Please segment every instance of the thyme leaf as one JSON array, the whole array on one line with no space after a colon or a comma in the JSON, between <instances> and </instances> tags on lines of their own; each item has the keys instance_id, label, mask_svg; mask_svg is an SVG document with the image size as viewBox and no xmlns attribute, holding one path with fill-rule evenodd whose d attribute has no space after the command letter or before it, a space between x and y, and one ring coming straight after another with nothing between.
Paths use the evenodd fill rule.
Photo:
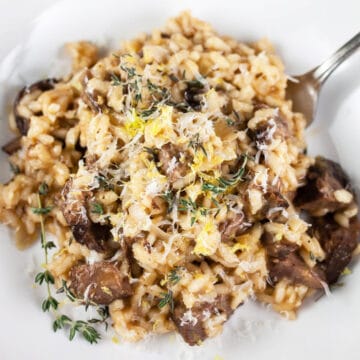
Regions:
<instances>
[{"instance_id":1,"label":"thyme leaf","mask_svg":"<svg viewBox=\"0 0 360 360\"><path fill-rule=\"evenodd\" d=\"M99 186L104 189L107 190L112 190L114 189L114 185L110 183L110 182L105 176L98 174L100 175L96 175L95 178L99 183Z\"/></svg>"},{"instance_id":2,"label":"thyme leaf","mask_svg":"<svg viewBox=\"0 0 360 360\"><path fill-rule=\"evenodd\" d=\"M167 190L162 196L162 197L167 203L168 204L167 213L171 213L174 207L176 199L172 191L171 190Z\"/></svg>"},{"instance_id":3,"label":"thyme leaf","mask_svg":"<svg viewBox=\"0 0 360 360\"><path fill-rule=\"evenodd\" d=\"M66 315L62 315L57 317L53 324L53 331L55 332L60 329L69 328L69 340L72 341L75 337L78 332L86 341L87 341L91 344L99 342L98 341L101 337L98 331L93 327L88 322L80 320L74 321Z\"/></svg>"},{"instance_id":4,"label":"thyme leaf","mask_svg":"<svg viewBox=\"0 0 360 360\"><path fill-rule=\"evenodd\" d=\"M57 309L59 304L57 300L53 297L50 295L43 301L42 305L42 309L44 312L49 311L52 307L55 311Z\"/></svg>"},{"instance_id":5,"label":"thyme leaf","mask_svg":"<svg viewBox=\"0 0 360 360\"><path fill-rule=\"evenodd\" d=\"M118 86L122 85L122 83L120 79L117 75L113 74L111 74L111 78L112 82L111 85L114 86Z\"/></svg>"},{"instance_id":6,"label":"thyme leaf","mask_svg":"<svg viewBox=\"0 0 360 360\"><path fill-rule=\"evenodd\" d=\"M53 207L51 206L47 206L49 207L33 207L32 210L33 213L39 215L45 215L49 213L52 209Z\"/></svg>"},{"instance_id":7,"label":"thyme leaf","mask_svg":"<svg viewBox=\"0 0 360 360\"><path fill-rule=\"evenodd\" d=\"M78 300L74 294L69 288L67 285L66 281L63 278L62 283L62 287L57 290L57 293L64 293L71 302L74 302Z\"/></svg>"},{"instance_id":8,"label":"thyme leaf","mask_svg":"<svg viewBox=\"0 0 360 360\"><path fill-rule=\"evenodd\" d=\"M104 210L101 204L96 202L94 202L90 205L92 206L91 212L97 214L102 215L104 214Z\"/></svg>"},{"instance_id":9,"label":"thyme leaf","mask_svg":"<svg viewBox=\"0 0 360 360\"><path fill-rule=\"evenodd\" d=\"M238 170L237 169L236 173L231 176L231 178L227 178L221 177L216 180L216 185L208 182L204 182L202 186L202 190L205 191L209 191L214 193L215 194L219 194L224 192L230 187L237 185L239 182L244 180L244 173L245 175L247 161L249 157L246 153L241 156L243 158L242 163Z\"/></svg>"},{"instance_id":10,"label":"thyme leaf","mask_svg":"<svg viewBox=\"0 0 360 360\"><path fill-rule=\"evenodd\" d=\"M48 185L44 182L39 186L39 194L42 195L47 195L49 190L49 189Z\"/></svg>"},{"instance_id":11,"label":"thyme leaf","mask_svg":"<svg viewBox=\"0 0 360 360\"><path fill-rule=\"evenodd\" d=\"M207 157L207 153L202 143L200 142L199 137L199 133L198 133L194 135L189 142L188 146L194 149L194 151L198 151L198 149L201 149L205 156L206 157Z\"/></svg>"},{"instance_id":12,"label":"thyme leaf","mask_svg":"<svg viewBox=\"0 0 360 360\"><path fill-rule=\"evenodd\" d=\"M173 312L174 308L173 292L170 290L169 289L167 293L162 293L161 296L160 300L158 304L158 306L160 309L168 305L170 306L170 311Z\"/></svg>"},{"instance_id":13,"label":"thyme leaf","mask_svg":"<svg viewBox=\"0 0 360 360\"><path fill-rule=\"evenodd\" d=\"M175 285L176 284L181 280L181 276L179 274L180 267L176 267L170 271L168 277L169 280L171 284Z\"/></svg>"}]
</instances>

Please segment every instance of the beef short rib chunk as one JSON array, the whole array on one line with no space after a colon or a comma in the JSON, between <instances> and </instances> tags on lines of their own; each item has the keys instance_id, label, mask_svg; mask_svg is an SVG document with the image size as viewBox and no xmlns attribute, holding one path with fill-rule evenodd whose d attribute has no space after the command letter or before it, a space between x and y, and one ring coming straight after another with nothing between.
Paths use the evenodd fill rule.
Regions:
<instances>
[{"instance_id":1,"label":"beef short rib chunk","mask_svg":"<svg viewBox=\"0 0 360 360\"><path fill-rule=\"evenodd\" d=\"M125 298L132 295L133 291L130 285L128 276L121 273L116 264L104 261L103 261L92 264L83 264L74 266L70 272L70 289L73 291L77 298L88 300L100 305L108 305L115 300Z\"/></svg>"},{"instance_id":2,"label":"beef short rib chunk","mask_svg":"<svg viewBox=\"0 0 360 360\"><path fill-rule=\"evenodd\" d=\"M286 221L282 215L282 211L287 209L289 207L289 203L281 193L273 188L270 188L264 196L265 200L265 204L260 211L261 219L267 219L271 221L282 222Z\"/></svg>"},{"instance_id":3,"label":"beef short rib chunk","mask_svg":"<svg viewBox=\"0 0 360 360\"><path fill-rule=\"evenodd\" d=\"M261 240L266 249L267 265L269 272L269 277L272 283L276 283L285 278L296 284L302 284L310 288L319 289L323 288L322 283L325 280L324 275L320 269L310 269L298 253L299 247L295 244L284 240L278 241L274 240L273 236L269 232L265 232L262 237Z\"/></svg>"},{"instance_id":4,"label":"beef short rib chunk","mask_svg":"<svg viewBox=\"0 0 360 360\"><path fill-rule=\"evenodd\" d=\"M317 218L313 226L314 235L318 238L321 245L326 255L326 259L318 266L325 271L326 281L331 284L336 282L342 272L351 260L352 254L358 244L358 240L360 232L360 223L358 219L354 218L351 220L349 228L342 227L335 222L330 214L321 218Z\"/></svg>"},{"instance_id":5,"label":"beef short rib chunk","mask_svg":"<svg viewBox=\"0 0 360 360\"><path fill-rule=\"evenodd\" d=\"M205 83L202 81L198 80L194 80L192 81L188 81L187 83L187 87L184 92L184 99L186 104L196 111L201 111L201 110L203 106L203 97L205 93L209 90L209 86Z\"/></svg>"},{"instance_id":6,"label":"beef short rib chunk","mask_svg":"<svg viewBox=\"0 0 360 360\"><path fill-rule=\"evenodd\" d=\"M334 191L342 189L349 189L350 186L348 177L343 170L340 165L330 160L318 156L314 165L309 168L306 179L307 183L305 186L298 189L295 199L295 205L302 209L307 211L311 216L321 216L327 213L336 211L344 207L344 204L339 202L334 195Z\"/></svg>"},{"instance_id":7,"label":"beef short rib chunk","mask_svg":"<svg viewBox=\"0 0 360 360\"><path fill-rule=\"evenodd\" d=\"M32 84L33 85L26 86L20 91L15 99L13 107L13 111L17 127L21 135L27 135L28 130L30 125L30 118L23 116L19 111L19 107L24 97L29 94L33 93L38 92L40 97L41 92L47 91L53 89L58 80L51 78L45 79Z\"/></svg>"},{"instance_id":8,"label":"beef short rib chunk","mask_svg":"<svg viewBox=\"0 0 360 360\"><path fill-rule=\"evenodd\" d=\"M115 245L111 240L110 226L92 222L88 215L88 200L93 194L89 191L81 191L79 190L73 191L73 182L71 178L65 185L62 192L62 197L61 208L66 221L71 228L75 240L81 244L87 246L90 250L94 250L98 252L105 252L110 249Z\"/></svg>"},{"instance_id":9,"label":"beef short rib chunk","mask_svg":"<svg viewBox=\"0 0 360 360\"><path fill-rule=\"evenodd\" d=\"M2 150L9 155L11 155L21 149L21 136L19 136L2 146Z\"/></svg>"},{"instance_id":10,"label":"beef short rib chunk","mask_svg":"<svg viewBox=\"0 0 360 360\"><path fill-rule=\"evenodd\" d=\"M178 331L183 338L185 342L192 346L194 345L198 345L208 337L205 328L204 322L213 315L225 314L227 320L231 316L234 310L231 307L231 296L223 294L217 296L214 302L198 302L190 309L186 308L183 302L179 302L175 303L174 312L170 315ZM186 314L191 314L190 316L186 316Z\"/></svg>"},{"instance_id":11,"label":"beef short rib chunk","mask_svg":"<svg viewBox=\"0 0 360 360\"><path fill-rule=\"evenodd\" d=\"M185 342L192 346L196 345L205 340L207 336L203 323L200 309L190 309L194 320L190 321L183 321L184 315L188 310L183 303L175 305L174 311L171 315L173 321L178 331L183 338Z\"/></svg>"},{"instance_id":12,"label":"beef short rib chunk","mask_svg":"<svg viewBox=\"0 0 360 360\"><path fill-rule=\"evenodd\" d=\"M290 138L292 134L287 121L282 114L278 113L278 114L272 117L267 120L261 121L257 124L256 128L249 131L249 135L256 145L259 150L265 146L269 145L274 138L279 138L283 140ZM265 104L256 104L254 107L255 111L271 108Z\"/></svg>"},{"instance_id":13,"label":"beef short rib chunk","mask_svg":"<svg viewBox=\"0 0 360 360\"><path fill-rule=\"evenodd\" d=\"M171 143L166 143L168 144L163 145L159 151L158 156L160 164L160 168L161 172L169 178L170 182L173 182L185 176L189 170L189 165L192 160L188 153L184 152L185 160L181 163L181 149L177 146Z\"/></svg>"},{"instance_id":14,"label":"beef short rib chunk","mask_svg":"<svg viewBox=\"0 0 360 360\"><path fill-rule=\"evenodd\" d=\"M230 240L240 235L248 229L251 224L247 222L246 223L245 216L243 213L238 213L240 214L236 214L233 218L230 218L226 220L219 224L219 230L221 234L221 239L225 242Z\"/></svg>"}]
</instances>

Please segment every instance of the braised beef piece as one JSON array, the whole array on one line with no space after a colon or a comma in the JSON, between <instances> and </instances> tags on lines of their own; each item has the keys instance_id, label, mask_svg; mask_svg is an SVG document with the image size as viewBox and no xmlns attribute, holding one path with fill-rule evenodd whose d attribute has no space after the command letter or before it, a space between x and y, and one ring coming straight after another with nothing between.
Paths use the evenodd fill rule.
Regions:
<instances>
[{"instance_id":1,"label":"braised beef piece","mask_svg":"<svg viewBox=\"0 0 360 360\"><path fill-rule=\"evenodd\" d=\"M27 135L28 130L30 125L30 118L24 116L20 114L18 108L24 96L34 92L39 91L39 97L42 92L53 89L58 80L51 78L45 79L32 84L33 85L26 86L19 92L15 99L13 107L13 112L15 117L15 121L18 129L21 135Z\"/></svg>"},{"instance_id":2,"label":"braised beef piece","mask_svg":"<svg viewBox=\"0 0 360 360\"><path fill-rule=\"evenodd\" d=\"M75 240L81 244L87 246L90 250L94 250L98 252L105 252L116 249L118 244L112 241L112 237L110 232L111 228L110 226L92 222L88 214L88 210L89 206L88 201L93 195L91 191L78 191L72 192L72 179L69 179L65 185L62 192L62 197L61 208L64 216L68 224L71 228Z\"/></svg>"},{"instance_id":3,"label":"braised beef piece","mask_svg":"<svg viewBox=\"0 0 360 360\"><path fill-rule=\"evenodd\" d=\"M286 119L279 113L278 115L274 116L266 121L262 121L257 124L256 128L249 131L249 135L259 149L267 145L269 145L273 138L288 139L292 135ZM260 104L262 105L257 105L256 111L270 107L265 104Z\"/></svg>"},{"instance_id":4,"label":"braised beef piece","mask_svg":"<svg viewBox=\"0 0 360 360\"><path fill-rule=\"evenodd\" d=\"M70 272L70 288L74 293L77 298L81 299L85 298L100 305L108 305L115 300L125 298L131 296L133 293L128 276L122 274L115 263L102 261L91 264L83 264L74 266Z\"/></svg>"},{"instance_id":5,"label":"braised beef piece","mask_svg":"<svg viewBox=\"0 0 360 360\"><path fill-rule=\"evenodd\" d=\"M126 237L123 243L123 247L126 259L129 265L131 276L134 278L138 278L142 275L143 271L143 269L138 263L134 256L133 250L132 247L133 243L137 241L138 239L137 237L133 238L130 238Z\"/></svg>"},{"instance_id":6,"label":"braised beef piece","mask_svg":"<svg viewBox=\"0 0 360 360\"><path fill-rule=\"evenodd\" d=\"M315 216L324 215L329 212L333 212L342 208L344 204L339 202L334 195L334 191L341 189L345 189L349 190L350 186L348 177L343 170L340 165L330 160L318 156L314 165L309 168L306 178L307 182L305 186L298 189L294 202L296 206L306 211L311 215Z\"/></svg>"},{"instance_id":7,"label":"braised beef piece","mask_svg":"<svg viewBox=\"0 0 360 360\"><path fill-rule=\"evenodd\" d=\"M358 244L360 232L360 221L355 217L351 220L349 228L342 227L335 222L329 213L326 217L316 218L312 228L313 233L318 239L326 255L325 261L320 264L320 268L325 272L327 282L331 284L336 282L342 272L351 260L352 254Z\"/></svg>"},{"instance_id":8,"label":"braised beef piece","mask_svg":"<svg viewBox=\"0 0 360 360\"><path fill-rule=\"evenodd\" d=\"M219 230L221 234L221 240L226 242L240 235L248 229L251 225L247 222L243 213L238 213L240 214L236 214L233 218L229 219L226 220L219 224Z\"/></svg>"},{"instance_id":9,"label":"braised beef piece","mask_svg":"<svg viewBox=\"0 0 360 360\"><path fill-rule=\"evenodd\" d=\"M202 318L201 311L193 309L191 309L191 313L194 318L192 321L183 321L184 314L189 311L182 302L175 305L173 313L172 312L171 317L178 331L183 338L185 342L192 346L199 344L207 338L207 335L203 323Z\"/></svg>"},{"instance_id":10,"label":"braised beef piece","mask_svg":"<svg viewBox=\"0 0 360 360\"><path fill-rule=\"evenodd\" d=\"M200 80L194 80L190 81L187 81L187 87L184 92L184 97L186 104L190 106L193 110L197 111L201 111L202 106L203 96L209 89L209 87L207 84Z\"/></svg>"},{"instance_id":11,"label":"braised beef piece","mask_svg":"<svg viewBox=\"0 0 360 360\"><path fill-rule=\"evenodd\" d=\"M179 302L175 303L174 312L170 315L178 331L185 341L191 346L198 345L208 337L205 328L204 323L209 316L216 314L225 314L227 319L232 315L233 311L231 307L231 297L228 295L218 295L213 303L205 302L201 303L197 303L190 309L186 308L183 302ZM191 315L188 316L184 315L187 313Z\"/></svg>"},{"instance_id":12,"label":"braised beef piece","mask_svg":"<svg viewBox=\"0 0 360 360\"><path fill-rule=\"evenodd\" d=\"M326 281L323 272L319 269L309 268L298 253L299 248L297 245L284 240L278 241L274 240L273 235L266 231L262 236L261 240L266 250L267 261L267 265L269 272L269 277L272 283L276 283L285 278L296 284L302 284L311 288L319 289L323 288L321 282Z\"/></svg>"},{"instance_id":13,"label":"braised beef piece","mask_svg":"<svg viewBox=\"0 0 360 360\"><path fill-rule=\"evenodd\" d=\"M269 191L264 195L265 203L264 207L260 211L261 217L269 220L279 222L283 222L287 220L282 215L282 209L286 209L290 206L288 202L282 194L278 191L274 189L269 189Z\"/></svg>"},{"instance_id":14,"label":"braised beef piece","mask_svg":"<svg viewBox=\"0 0 360 360\"><path fill-rule=\"evenodd\" d=\"M161 172L169 178L170 182L173 182L185 176L189 170L189 165L193 160L187 152L184 153L185 159L182 163L180 160L181 156L181 149L177 146L171 143L166 143L168 144L163 145L160 150L158 154L158 158L160 163L159 167L160 167ZM176 160L175 165L173 162L173 158L177 159Z\"/></svg>"},{"instance_id":15,"label":"braised beef piece","mask_svg":"<svg viewBox=\"0 0 360 360\"><path fill-rule=\"evenodd\" d=\"M11 155L21 149L21 136L19 136L9 142L3 146L2 145L2 150L9 155Z\"/></svg>"}]
</instances>

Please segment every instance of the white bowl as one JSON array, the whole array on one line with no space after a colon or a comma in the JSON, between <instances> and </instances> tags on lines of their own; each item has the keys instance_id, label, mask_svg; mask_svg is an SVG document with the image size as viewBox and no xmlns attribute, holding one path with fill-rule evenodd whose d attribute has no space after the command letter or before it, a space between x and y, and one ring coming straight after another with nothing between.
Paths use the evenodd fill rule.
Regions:
<instances>
[{"instance_id":1,"label":"white bowl","mask_svg":"<svg viewBox=\"0 0 360 360\"><path fill-rule=\"evenodd\" d=\"M193 14L212 23L220 33L232 35L240 40L254 40L265 36L274 42L286 65L287 73L298 74L317 65L359 30L360 1L356 0L348 1L305 0L294 2L284 0L218 1L212 0L200 1L140 0L62 1L45 10L44 0L25 2L12 0L11 4L3 3L0 15L0 24L13 24L13 30L1 28L0 54L11 45L16 48L6 56L0 66L0 104L1 120L0 143L4 144L10 135L6 119L11 99L22 84L63 73L68 63L62 60L61 45L67 41L87 39L103 44L118 45L118 40L131 37L142 31L148 31L161 25L165 19L184 9L191 9ZM217 354L224 359L321 359L360 359L360 309L358 302L360 295L360 267L354 266L353 274L340 281L346 284L331 295L304 307L296 321L287 321L263 306L250 302L239 308L225 326L222 336L207 341L200 347L190 348L176 337L154 337L140 344L114 344L109 339L92 346L78 339L70 343L63 332L54 334L51 328L52 319L41 311L41 295L39 289L33 289L33 275L39 267L40 244L20 253L15 247L8 230L2 225L0 231L0 302L1 306L0 349L1 359L52 359L150 359L191 358L214 359ZM322 154L339 161L351 176L354 184L359 188L360 176L360 53L357 53L332 75L322 92L316 122L307 130L310 154ZM0 158L1 180L6 181L9 175L6 157L3 153ZM41 9L45 11L33 23L29 24L30 16ZM20 33L22 43L17 42Z\"/></svg>"}]
</instances>

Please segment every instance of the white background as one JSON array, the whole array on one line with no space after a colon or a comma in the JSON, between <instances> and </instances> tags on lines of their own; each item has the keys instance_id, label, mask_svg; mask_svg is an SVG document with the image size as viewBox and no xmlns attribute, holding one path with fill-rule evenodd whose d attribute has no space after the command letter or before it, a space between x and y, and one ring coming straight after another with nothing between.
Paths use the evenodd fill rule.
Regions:
<instances>
[{"instance_id":1,"label":"white background","mask_svg":"<svg viewBox=\"0 0 360 360\"><path fill-rule=\"evenodd\" d=\"M220 32L246 40L266 36L273 40L284 59L288 74L297 74L313 67L360 30L360 2L356 0L337 1L315 0L291 1L287 0L207 1L136 0L64 1L38 20L33 22L45 7L58 2L46 0L8 1L0 0L0 62L13 47L26 40L28 46L18 48L18 52L0 66L0 144L4 143L8 137L6 118L7 105L3 99L13 92L12 88L52 73L63 42L75 39L88 39L100 42L110 39L128 38L139 32L162 24L164 19L182 9L191 8L196 16L209 20ZM204 346L184 352L185 346L177 340L154 340L138 345L112 344L109 340L93 347L82 341L69 342L63 334L52 334L50 317L40 311L41 300L38 290L32 288L32 280L27 273L35 271L38 264L31 265L33 256L39 252L38 245L21 254L16 250L7 231L0 227L0 360L19 359L115 359L148 359L191 358L214 359L215 355L221 355L224 359L328 359L360 359L360 335L360 270L355 267L353 274L344 280L347 285L338 290L329 298L324 298L301 311L297 322L286 322L257 304L249 304L240 308L228 323L221 338L206 342ZM322 92L317 119L308 132L311 154L324 153L342 163L358 187L360 175L360 57L358 53L338 70L329 80ZM5 180L8 167L2 154L0 160L0 177Z\"/></svg>"}]
</instances>

